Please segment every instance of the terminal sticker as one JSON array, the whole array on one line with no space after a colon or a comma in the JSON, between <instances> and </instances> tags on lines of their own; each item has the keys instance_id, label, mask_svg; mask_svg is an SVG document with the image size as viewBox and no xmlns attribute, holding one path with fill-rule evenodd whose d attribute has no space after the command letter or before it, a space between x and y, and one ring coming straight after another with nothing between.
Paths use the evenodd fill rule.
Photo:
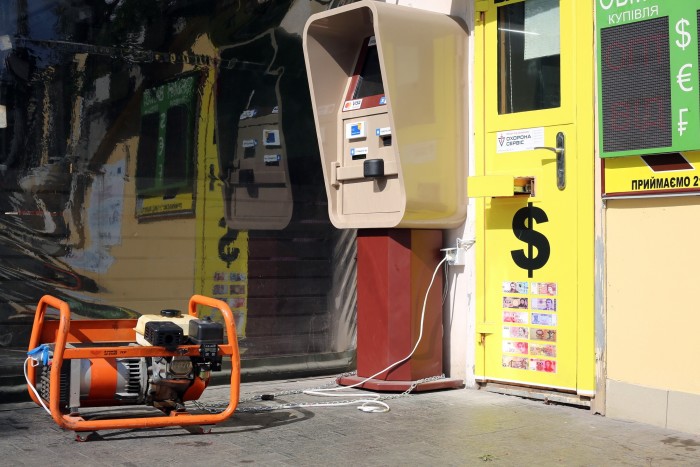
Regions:
<instances>
[{"instance_id":1,"label":"terminal sticker","mask_svg":"<svg viewBox=\"0 0 700 467\"><path fill-rule=\"evenodd\" d=\"M353 99L355 100L350 100L346 101L343 107L343 111L347 111L360 109L362 104L362 99Z\"/></svg>"},{"instance_id":2,"label":"terminal sticker","mask_svg":"<svg viewBox=\"0 0 700 467\"><path fill-rule=\"evenodd\" d=\"M365 127L364 121L359 121L357 122L353 122L346 124L346 138L349 139L362 138L366 136Z\"/></svg>"},{"instance_id":3,"label":"terminal sticker","mask_svg":"<svg viewBox=\"0 0 700 467\"><path fill-rule=\"evenodd\" d=\"M242 112L240 116L240 120L243 120L249 118L255 117L257 114L257 110L255 109L249 109L251 110L246 110Z\"/></svg>"},{"instance_id":4,"label":"terminal sticker","mask_svg":"<svg viewBox=\"0 0 700 467\"><path fill-rule=\"evenodd\" d=\"M263 139L265 146L279 146L280 144L279 130L263 129Z\"/></svg>"},{"instance_id":5,"label":"terminal sticker","mask_svg":"<svg viewBox=\"0 0 700 467\"><path fill-rule=\"evenodd\" d=\"M369 147L358 147L356 148L351 148L350 151L351 158L354 160L357 159L365 159L369 151Z\"/></svg>"},{"instance_id":6,"label":"terminal sticker","mask_svg":"<svg viewBox=\"0 0 700 467\"><path fill-rule=\"evenodd\" d=\"M391 127L383 127L381 128L377 128L375 131L376 136L384 136L391 135Z\"/></svg>"},{"instance_id":7,"label":"terminal sticker","mask_svg":"<svg viewBox=\"0 0 700 467\"><path fill-rule=\"evenodd\" d=\"M279 154L273 154L271 155L264 155L264 164L267 166L279 166L280 160L281 162L281 155Z\"/></svg>"}]
</instances>

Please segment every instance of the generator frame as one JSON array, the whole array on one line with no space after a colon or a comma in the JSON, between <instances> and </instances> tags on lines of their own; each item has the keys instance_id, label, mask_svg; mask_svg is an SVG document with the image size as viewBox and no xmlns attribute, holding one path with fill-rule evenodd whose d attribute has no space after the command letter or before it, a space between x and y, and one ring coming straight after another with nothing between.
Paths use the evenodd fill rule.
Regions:
<instances>
[{"instance_id":1,"label":"generator frame","mask_svg":"<svg viewBox=\"0 0 700 467\"><path fill-rule=\"evenodd\" d=\"M179 345L173 352L158 346L143 346L136 344L136 319L89 319L71 320L71 310L66 302L50 295L44 295L37 305L29 347L30 351L43 344L49 344L53 352L49 385L48 409L52 418L61 428L75 431L77 441L86 441L90 433L102 430L139 429L179 426L193 433L208 433L211 426L223 422L234 413L238 403L240 391L240 358L233 314L229 306L223 301L200 295L194 295L189 299L188 314L198 318L197 305L218 309L223 316L228 343L218 345L217 356L231 356L231 374L228 406L220 413L192 414L183 409L173 410L164 416L151 416L132 418L115 418L85 419L77 412L61 408L61 369L66 360L79 359L112 359L136 357L200 356L200 345ZM36 388L36 368L28 364L27 379L29 384ZM184 393L202 391L206 385L201 379L195 378L193 385ZM59 311L59 320L45 319L49 306ZM33 401L39 405L44 405L30 388L29 393Z\"/></svg>"}]
</instances>

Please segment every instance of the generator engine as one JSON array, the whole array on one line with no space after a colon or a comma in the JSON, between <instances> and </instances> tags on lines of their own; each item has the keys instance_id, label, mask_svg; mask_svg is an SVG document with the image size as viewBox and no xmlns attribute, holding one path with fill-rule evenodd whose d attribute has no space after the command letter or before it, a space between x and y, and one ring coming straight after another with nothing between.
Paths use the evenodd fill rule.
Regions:
<instances>
[{"instance_id":1,"label":"generator engine","mask_svg":"<svg viewBox=\"0 0 700 467\"><path fill-rule=\"evenodd\" d=\"M149 405L168 413L172 410L182 408L185 401L198 399L209 383L211 372L221 370L222 358L218 353L219 345L224 343L224 325L207 318L200 319L189 315L183 316L178 310L162 310L160 315L142 315L135 326L136 346L162 346L170 353L177 353L180 346L198 344L200 352L198 356L177 355L173 356L97 358L68 360L61 368L60 409L75 413L79 407L95 407L125 405ZM52 365L39 364L37 389L44 400L49 400Z\"/></svg>"}]
</instances>

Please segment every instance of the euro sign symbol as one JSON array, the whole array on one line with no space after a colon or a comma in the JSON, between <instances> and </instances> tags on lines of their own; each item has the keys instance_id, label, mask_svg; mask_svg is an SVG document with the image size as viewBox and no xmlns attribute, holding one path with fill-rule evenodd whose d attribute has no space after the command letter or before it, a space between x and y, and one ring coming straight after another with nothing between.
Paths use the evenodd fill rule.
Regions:
<instances>
[{"instance_id":1,"label":"euro sign symbol","mask_svg":"<svg viewBox=\"0 0 700 467\"><path fill-rule=\"evenodd\" d=\"M534 230L533 221L540 223L548 222L548 218L545 212L539 207L534 207L530 201L527 207L522 208L516 212L513 218L512 225L513 232L518 240L525 242L528 246L527 253L522 250L512 250L511 255L517 266L528 271L528 277L532 279L534 270L542 268L547 263L550 256L550 244L546 237L541 233ZM537 249L537 255L533 257L533 247Z\"/></svg>"},{"instance_id":2,"label":"euro sign symbol","mask_svg":"<svg viewBox=\"0 0 700 467\"><path fill-rule=\"evenodd\" d=\"M686 73L686 69L691 68L692 70L692 64L686 64L681 67L677 76L677 82L680 88L685 92L693 92L693 86L686 86L685 83L691 81L692 76L690 71Z\"/></svg>"},{"instance_id":3,"label":"euro sign symbol","mask_svg":"<svg viewBox=\"0 0 700 467\"><path fill-rule=\"evenodd\" d=\"M684 50L688 46L690 45L691 39L691 34L685 30L686 26L689 26L689 21L683 18L676 23L676 32L681 35L681 39L676 41L676 45Z\"/></svg>"}]
</instances>

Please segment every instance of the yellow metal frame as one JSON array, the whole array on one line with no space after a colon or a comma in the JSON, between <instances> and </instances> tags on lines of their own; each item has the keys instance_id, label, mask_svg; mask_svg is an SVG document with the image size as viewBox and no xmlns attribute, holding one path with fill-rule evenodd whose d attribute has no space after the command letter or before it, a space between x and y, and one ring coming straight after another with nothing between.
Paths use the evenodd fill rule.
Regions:
<instances>
[{"instance_id":1,"label":"yellow metal frame","mask_svg":"<svg viewBox=\"0 0 700 467\"><path fill-rule=\"evenodd\" d=\"M575 125L574 135L567 135L567 145L576 152L575 166L568 165L569 189L577 189L575 212L577 224L576 258L577 262L576 299L577 312L576 335L576 390L579 395L593 396L595 392L595 319L594 286L595 282L594 181L594 47L593 6L590 1L574 0L560 0L561 16L561 51L568 51L561 56L561 107L533 112L499 115L496 107L486 105L495 101L497 83L492 75L487 76L487 70L496 70L497 58L486 38L496 37L496 5L493 0L477 2L474 37L475 62L474 83L475 175L479 177L507 175L486 173L486 152L487 136L495 131L531 127L536 120L536 126ZM475 373L478 377L485 375L486 362L485 335L500 332L503 322L489 322L485 307L486 281L485 271L489 258L485 258L485 213L491 202L490 198L478 197L476 201L476 302L477 340ZM500 180L501 191L505 190L506 180ZM468 187L469 192L479 191L478 187ZM501 354L500 349L490 349L493 353ZM506 4L519 3L515 0Z\"/></svg>"}]
</instances>

